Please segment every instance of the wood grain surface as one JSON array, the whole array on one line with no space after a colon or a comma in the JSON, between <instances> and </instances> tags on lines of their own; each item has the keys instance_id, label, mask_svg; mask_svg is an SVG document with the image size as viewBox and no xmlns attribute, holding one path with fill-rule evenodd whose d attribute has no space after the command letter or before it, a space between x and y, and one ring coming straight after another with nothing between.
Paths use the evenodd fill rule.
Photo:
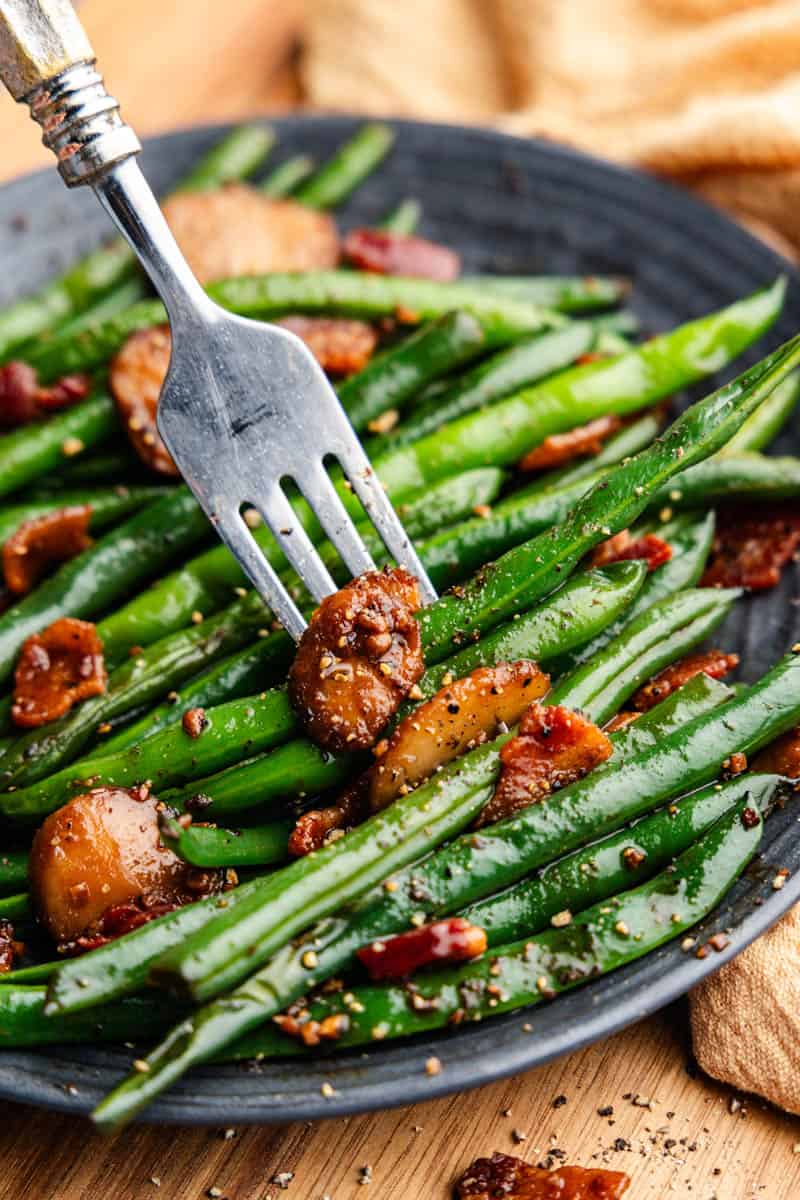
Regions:
<instances>
[{"instance_id":1,"label":"wood grain surface","mask_svg":"<svg viewBox=\"0 0 800 1200\"><path fill-rule=\"evenodd\" d=\"M87 1123L8 1104L0 1120L0 1200L192 1200L213 1197L243 1200L448 1200L456 1177L473 1158L499 1149L538 1163L557 1150L570 1162L607 1164L632 1174L631 1200L797 1200L800 1195L800 1121L733 1094L692 1072L683 1004L611 1039L540 1070L460 1096L375 1115L319 1123L224 1130L137 1127L109 1141L93 1135ZM87 0L79 8L110 86L137 132L146 134L206 120L220 120L291 107L301 99L293 62L303 14L298 0ZM49 163L25 110L0 102L0 180ZM613 1115L597 1114L611 1105Z\"/></svg>"}]
</instances>

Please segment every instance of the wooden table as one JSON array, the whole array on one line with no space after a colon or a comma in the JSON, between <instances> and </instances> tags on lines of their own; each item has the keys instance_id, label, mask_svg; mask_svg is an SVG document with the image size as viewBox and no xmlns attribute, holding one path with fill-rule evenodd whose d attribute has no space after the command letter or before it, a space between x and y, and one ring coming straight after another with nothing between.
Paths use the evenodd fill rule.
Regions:
<instances>
[{"instance_id":1,"label":"wooden table","mask_svg":"<svg viewBox=\"0 0 800 1200\"><path fill-rule=\"evenodd\" d=\"M540 1162L555 1146L574 1162L602 1161L633 1175L632 1200L667 1200L672 1195L702 1200L796 1200L800 1193L800 1122L752 1100L739 1107L739 1097L690 1072L690 1050L683 1004L658 1017L548 1067L462 1096L375 1115L320 1123L224 1131L138 1127L108 1142L96 1137L85 1123L10 1105L0 1121L0 1200L185 1200L220 1195L232 1200L277 1200L285 1193L273 1178L291 1172L286 1200L446 1200L455 1178L473 1157L499 1150ZM301 18L300 0L137 0L85 0L80 9L113 92L124 101L124 113L140 133L290 107L301 99L292 61ZM24 109L0 103L1 178L50 163ZM613 1116L597 1115L611 1104Z\"/></svg>"}]
</instances>

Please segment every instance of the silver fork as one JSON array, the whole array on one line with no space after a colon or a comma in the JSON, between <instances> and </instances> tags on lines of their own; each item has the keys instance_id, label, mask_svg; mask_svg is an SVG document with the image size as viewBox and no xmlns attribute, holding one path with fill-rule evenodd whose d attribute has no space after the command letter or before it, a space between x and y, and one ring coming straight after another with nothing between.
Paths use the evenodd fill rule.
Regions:
<instances>
[{"instance_id":1,"label":"silver fork","mask_svg":"<svg viewBox=\"0 0 800 1200\"><path fill-rule=\"evenodd\" d=\"M28 104L67 186L90 185L139 258L166 306L172 333L172 358L159 403L158 428L181 472L219 534L283 626L297 641L306 627L303 616L256 543L242 515L243 506L255 506L316 602L335 590L335 584L287 497L282 480L293 480L314 511L324 531L353 576L375 566L326 470L325 459L337 460L392 558L418 576L423 603L437 597L422 565L321 368L302 341L287 330L235 317L213 303L192 275L134 158L142 147L94 68L95 55L68 0L0 0L0 75L14 98Z\"/></svg>"}]
</instances>

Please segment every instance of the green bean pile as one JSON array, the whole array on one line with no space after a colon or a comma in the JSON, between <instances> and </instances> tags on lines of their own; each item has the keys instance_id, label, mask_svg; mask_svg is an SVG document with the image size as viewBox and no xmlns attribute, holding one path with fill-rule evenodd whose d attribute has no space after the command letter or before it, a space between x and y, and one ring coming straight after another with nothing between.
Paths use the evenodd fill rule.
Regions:
<instances>
[{"instance_id":1,"label":"green bean pile","mask_svg":"<svg viewBox=\"0 0 800 1200\"><path fill-rule=\"evenodd\" d=\"M471 750L414 790L307 857L288 862L287 842L297 811L356 778L369 756L326 752L305 736L284 682L294 649L210 528L186 485L151 478L129 449L104 381L110 359L130 334L165 320L124 246L116 243L94 252L40 292L0 312L0 364L22 359L44 384L76 371L93 373L93 391L72 407L0 437L0 545L24 522L70 505L90 505L93 543L0 614L0 919L11 920L35 949L43 945L28 892L28 849L38 823L88 787L149 785L167 806L160 829L173 851L196 868L236 868L241 880L232 890L173 910L77 958L52 961L46 950L0 977L0 1047L160 1038L94 1114L101 1129L121 1127L191 1066L208 1061L309 1054L271 1021L304 997L311 1021L345 1013L339 1046L352 1047L432 1030L538 1003L637 958L706 917L756 852L765 818L784 791L779 775L751 772L724 778L731 755L751 755L800 722L800 656L790 651L759 682L735 688L699 674L612 737L612 757L583 778L474 835L470 826L494 792L510 730ZM800 335L687 409L665 431L655 405L731 363L770 328L783 307L783 280L667 333L639 342L620 279L462 277L452 284L338 269L222 280L207 289L227 309L263 320L299 313L391 320L402 310L415 320L337 391L442 598L417 614L427 668L402 718L452 680L479 668L533 658L553 679L544 703L579 709L596 724L606 724L644 682L701 644L729 613L741 589L698 587L714 538L716 502L785 500L800 496L800 460L762 454L800 397ZM22 732L11 722L11 681L23 641L65 615L94 621L109 672L106 689L42 728ZM421 971L413 986L365 981L356 952L374 942L450 914L485 929L489 951L476 960ZM283 157L258 185L265 195L327 210L341 204L391 150L392 130L372 123L319 167L306 156ZM270 131L245 126L216 144L180 185L199 192L253 175L275 149ZM610 415L626 419L596 453L525 480L514 467L546 438ZM586 556L609 537L629 527L667 540L673 557L651 573L639 559L592 566ZM253 535L306 611L312 604L263 525ZM297 499L296 513L339 583L347 577L309 508ZM379 223L385 231L410 236L422 215L417 200L408 197ZM376 561L386 556L344 480L339 491ZM202 736L190 738L180 718L194 707L205 710ZM178 819L202 796L207 824ZM346 991L313 990L335 977L346 980Z\"/></svg>"}]
</instances>

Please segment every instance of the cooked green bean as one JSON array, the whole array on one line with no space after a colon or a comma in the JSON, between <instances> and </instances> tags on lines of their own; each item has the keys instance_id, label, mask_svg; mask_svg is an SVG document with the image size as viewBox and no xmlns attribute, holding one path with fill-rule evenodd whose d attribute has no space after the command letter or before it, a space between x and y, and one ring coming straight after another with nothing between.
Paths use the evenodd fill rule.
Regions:
<instances>
[{"instance_id":1,"label":"cooked green bean","mask_svg":"<svg viewBox=\"0 0 800 1200\"><path fill-rule=\"evenodd\" d=\"M118 423L112 399L100 392L43 421L38 421L0 436L0 497L5 496L44 476L77 454L104 441L118 429Z\"/></svg>"},{"instance_id":2,"label":"cooked green bean","mask_svg":"<svg viewBox=\"0 0 800 1200\"><path fill-rule=\"evenodd\" d=\"M630 281L621 278L592 276L581 277L559 276L505 276L488 274L462 277L463 285L481 287L490 293L529 302L534 302L570 313L582 313L612 306L624 299L630 290Z\"/></svg>"},{"instance_id":3,"label":"cooked green bean","mask_svg":"<svg viewBox=\"0 0 800 1200\"><path fill-rule=\"evenodd\" d=\"M87 505L91 506L90 529L96 532L135 512L143 506L160 498L171 490L157 485L145 486L139 485L121 486L90 489L64 489L51 498L27 501L0 507L0 546L24 523L66 507Z\"/></svg>"},{"instance_id":4,"label":"cooked green bean","mask_svg":"<svg viewBox=\"0 0 800 1200\"><path fill-rule=\"evenodd\" d=\"M317 208L333 208L347 198L379 164L386 156L394 143L395 135L387 125L379 123L370 123L361 127L351 139L341 146L331 159L295 191L294 198L301 202Z\"/></svg>"},{"instance_id":5,"label":"cooked green bean","mask_svg":"<svg viewBox=\"0 0 800 1200\"><path fill-rule=\"evenodd\" d=\"M27 851L0 851L0 895L4 895L18 891L27 884L28 870L28 856Z\"/></svg>"},{"instance_id":6,"label":"cooked green bean","mask_svg":"<svg viewBox=\"0 0 800 1200\"><path fill-rule=\"evenodd\" d=\"M414 234L421 218L422 206L416 198L407 198L400 203L383 220L379 222L377 227L389 232L406 235Z\"/></svg>"},{"instance_id":7,"label":"cooked green bean","mask_svg":"<svg viewBox=\"0 0 800 1200\"><path fill-rule=\"evenodd\" d=\"M200 159L178 185L177 191L204 191L218 187L226 183L240 180L253 174L261 165L276 141L276 136L273 130L263 125L243 125L237 127L218 142Z\"/></svg>"},{"instance_id":8,"label":"cooked green bean","mask_svg":"<svg viewBox=\"0 0 800 1200\"><path fill-rule=\"evenodd\" d=\"M314 161L311 157L304 155L296 155L286 160L275 168L258 187L265 194L275 199L287 197L302 183L312 175L315 166Z\"/></svg>"},{"instance_id":9,"label":"cooked green bean","mask_svg":"<svg viewBox=\"0 0 800 1200\"><path fill-rule=\"evenodd\" d=\"M161 837L165 844L187 862L195 866L203 868L265 866L283 862L287 857L287 842L295 821L288 819L274 821L269 824L233 830L203 825L192 825L184 829L177 820L167 818L161 825Z\"/></svg>"}]
</instances>

